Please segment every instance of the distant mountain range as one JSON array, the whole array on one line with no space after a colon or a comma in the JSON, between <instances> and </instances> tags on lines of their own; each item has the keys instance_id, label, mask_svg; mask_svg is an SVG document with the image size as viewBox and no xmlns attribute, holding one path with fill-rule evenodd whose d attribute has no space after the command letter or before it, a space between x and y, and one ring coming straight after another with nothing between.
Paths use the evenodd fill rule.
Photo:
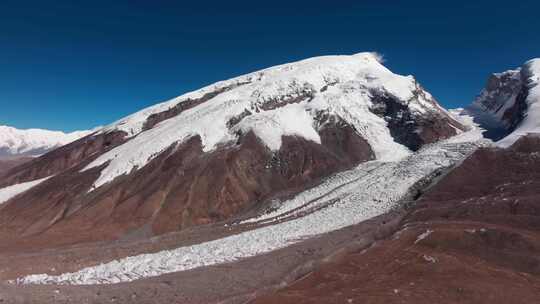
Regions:
<instances>
[{"instance_id":1,"label":"distant mountain range","mask_svg":"<svg viewBox=\"0 0 540 304\"><path fill-rule=\"evenodd\" d=\"M66 133L59 131L54 131L39 129L25 129L23 130L7 126L0 126L0 157L11 156L38 156L47 152L53 149L64 145L87 135L93 132L89 130Z\"/></svg>"}]
</instances>

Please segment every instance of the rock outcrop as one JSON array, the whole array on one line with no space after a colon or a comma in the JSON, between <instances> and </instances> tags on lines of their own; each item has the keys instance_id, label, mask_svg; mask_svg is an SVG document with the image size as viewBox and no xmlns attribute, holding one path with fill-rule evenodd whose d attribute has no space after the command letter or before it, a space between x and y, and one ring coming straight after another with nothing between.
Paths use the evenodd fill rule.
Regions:
<instances>
[{"instance_id":1,"label":"rock outcrop","mask_svg":"<svg viewBox=\"0 0 540 304\"><path fill-rule=\"evenodd\" d=\"M531 133L540 133L540 59L532 59L518 69L493 74L489 77L486 85L472 105L467 108L465 112L472 116L479 125L486 130L485 136L499 142L501 146L508 147L518 140L521 136Z\"/></svg>"}]
</instances>

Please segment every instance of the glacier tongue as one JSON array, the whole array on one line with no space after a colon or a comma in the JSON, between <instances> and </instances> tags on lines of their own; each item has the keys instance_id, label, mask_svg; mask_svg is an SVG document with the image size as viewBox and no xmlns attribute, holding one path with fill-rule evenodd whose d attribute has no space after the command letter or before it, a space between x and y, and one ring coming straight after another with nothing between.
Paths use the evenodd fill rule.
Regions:
<instances>
[{"instance_id":1,"label":"glacier tongue","mask_svg":"<svg viewBox=\"0 0 540 304\"><path fill-rule=\"evenodd\" d=\"M332 176L320 185L299 194L295 198L284 202L272 215L263 215L251 221L267 220L287 214L294 209L312 204L324 207L301 217L216 240L185 247L129 257L96 266L85 268L76 272L57 275L37 274L19 278L16 282L24 284L108 284L131 281L206 266L230 262L280 249L307 237L311 237L356 224L373 217L387 212L399 205L400 199L405 198L415 184L432 176L440 169L449 167L461 161L478 147L489 143L479 138L479 132L466 132L448 140L429 145L397 161L389 162L374 161L362 164L355 168Z\"/></svg>"}]
</instances>

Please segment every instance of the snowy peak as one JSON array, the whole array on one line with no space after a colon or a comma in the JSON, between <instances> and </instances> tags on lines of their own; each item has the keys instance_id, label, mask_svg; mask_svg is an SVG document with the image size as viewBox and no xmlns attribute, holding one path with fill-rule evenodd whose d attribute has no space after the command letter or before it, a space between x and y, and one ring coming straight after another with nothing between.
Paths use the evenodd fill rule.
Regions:
<instances>
[{"instance_id":1,"label":"snowy peak","mask_svg":"<svg viewBox=\"0 0 540 304\"><path fill-rule=\"evenodd\" d=\"M503 73L494 73L489 77L485 88L481 92L474 102L473 104L484 111L490 113L503 123L510 126L510 122L503 120L505 119L504 114L507 110L513 106L522 88L521 69L504 71Z\"/></svg>"},{"instance_id":2,"label":"snowy peak","mask_svg":"<svg viewBox=\"0 0 540 304\"><path fill-rule=\"evenodd\" d=\"M521 137L530 134L536 134L540 133L540 59L534 59L525 63L521 70L521 74L523 82L522 98L524 101L519 100L517 101L523 104L518 104L518 108L523 110L522 119L513 132L504 139L500 141L500 145L505 146L510 146Z\"/></svg>"},{"instance_id":3,"label":"snowy peak","mask_svg":"<svg viewBox=\"0 0 540 304\"><path fill-rule=\"evenodd\" d=\"M377 53L366 52L352 55L330 56L315 57L292 63L285 64L265 69L210 85L199 90L187 93L169 101L152 106L124 118L107 127L102 131L120 130L125 131L128 135L133 136L143 131L145 123L150 116L202 98L206 100L216 100L217 95L225 93L231 98L236 96L249 101L248 107L255 110L272 108L274 103L278 100L298 98L302 95L308 96L318 92L323 92L334 86L354 80L363 87L367 89L380 89L393 96L405 101L413 100L418 85L413 76L403 76L394 74L380 63L380 57ZM429 101L418 99L410 105L417 111L425 111L424 107L434 107Z\"/></svg>"},{"instance_id":4,"label":"snowy peak","mask_svg":"<svg viewBox=\"0 0 540 304\"><path fill-rule=\"evenodd\" d=\"M38 129L30 129L22 130L7 126L0 126L0 156L10 156L17 155L36 156L47 152L57 147L67 144L91 133L93 131L77 131L69 133L65 133L60 131L54 131Z\"/></svg>"},{"instance_id":5,"label":"snowy peak","mask_svg":"<svg viewBox=\"0 0 540 304\"><path fill-rule=\"evenodd\" d=\"M512 144L519 138L530 133L536 133L540 132L540 88L539 84L540 70L540 59L534 59L527 62L520 68L500 73L495 73L490 76L485 87L470 107L465 110L474 117L476 122L480 124L486 130L486 136L498 141L499 145L504 146L508 146Z\"/></svg>"},{"instance_id":6,"label":"snowy peak","mask_svg":"<svg viewBox=\"0 0 540 304\"><path fill-rule=\"evenodd\" d=\"M351 127L368 142L378 159L389 160L401 158L424 144L454 135L464 129L416 82L412 76L402 76L393 73L381 64L379 55L372 53L360 53L348 56L322 56L273 67L217 83L157 105L142 110L102 129L100 133L125 132L130 140L103 155L87 166L85 170L109 163L94 186L98 187L121 175L143 167L151 160L173 145L182 143L195 136L200 137L204 152L210 152L222 146L237 142L245 133L253 132L271 151L279 151L283 136L296 136L321 144L319 133L324 126L319 117L333 117Z\"/></svg>"},{"instance_id":7,"label":"snowy peak","mask_svg":"<svg viewBox=\"0 0 540 304\"><path fill-rule=\"evenodd\" d=\"M135 113L88 136L45 155L23 166L14 167L0 182L9 195L1 210L4 218L14 218L9 227L44 240L65 244L114 239L125 236L152 236L231 219L250 218L263 209L274 210L278 203L329 178L332 186L317 190L300 205L285 203L291 210L281 209L280 214L293 217L320 210L320 216L333 225L331 230L354 224L368 212L388 209L414 186L454 163L476 147L477 133L471 133L464 123L454 119L413 77L394 74L382 65L375 53L362 53L349 56L323 56L273 67L217 83ZM303 226L310 235L327 232L312 229L328 227L317 218ZM336 215L324 213L347 200L351 205ZM28 183L48 178L44 183L30 188ZM372 206L359 206L358 202L372 202ZM290 235L290 239L302 238L307 235ZM286 231L300 232L294 225ZM379 178L374 170L383 170ZM352 222L347 220L349 216L357 217Z\"/></svg>"}]
</instances>

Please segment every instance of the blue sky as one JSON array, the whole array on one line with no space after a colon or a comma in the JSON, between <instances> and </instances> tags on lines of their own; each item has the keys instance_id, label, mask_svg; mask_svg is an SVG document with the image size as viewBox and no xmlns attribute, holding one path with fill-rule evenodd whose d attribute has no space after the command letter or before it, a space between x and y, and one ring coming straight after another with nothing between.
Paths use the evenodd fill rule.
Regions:
<instances>
[{"instance_id":1,"label":"blue sky","mask_svg":"<svg viewBox=\"0 0 540 304\"><path fill-rule=\"evenodd\" d=\"M490 73L517 67L530 58L540 57L540 1L444 1L373 1L188 1L114 1L4 1L0 4L0 123L22 128L37 127L70 131L106 124L146 106L168 99L210 83L273 65L325 54L349 54L364 51L376 51L385 55L387 67L400 74L413 74L446 108L467 105L481 89Z\"/></svg>"}]
</instances>

